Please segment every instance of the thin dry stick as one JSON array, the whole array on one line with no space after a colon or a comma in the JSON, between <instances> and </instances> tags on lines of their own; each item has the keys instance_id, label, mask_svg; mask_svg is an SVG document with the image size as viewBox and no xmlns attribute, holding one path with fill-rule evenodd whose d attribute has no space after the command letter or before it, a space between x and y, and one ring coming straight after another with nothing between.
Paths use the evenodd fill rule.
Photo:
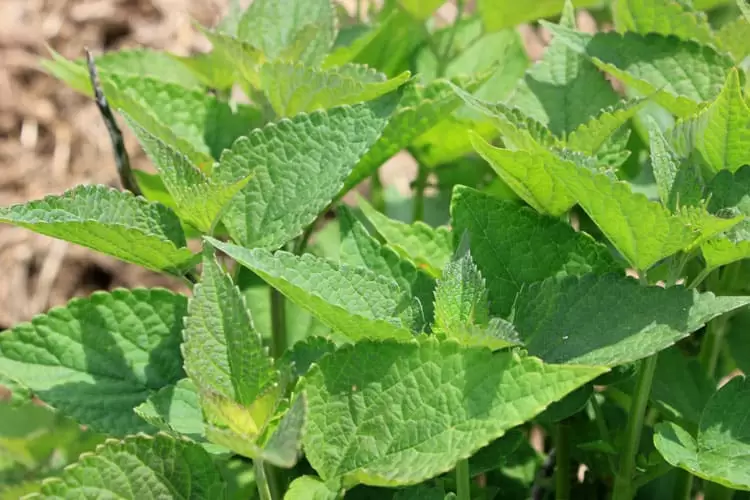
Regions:
<instances>
[{"instance_id":1,"label":"thin dry stick","mask_svg":"<svg viewBox=\"0 0 750 500\"><path fill-rule=\"evenodd\" d=\"M95 96L95 101L105 123L113 145L116 166L123 188L131 192L135 195L142 195L130 165L129 157L124 144L122 133L117 123L101 86L92 54L88 49L85 49L86 56L90 80Z\"/></svg>"}]
</instances>

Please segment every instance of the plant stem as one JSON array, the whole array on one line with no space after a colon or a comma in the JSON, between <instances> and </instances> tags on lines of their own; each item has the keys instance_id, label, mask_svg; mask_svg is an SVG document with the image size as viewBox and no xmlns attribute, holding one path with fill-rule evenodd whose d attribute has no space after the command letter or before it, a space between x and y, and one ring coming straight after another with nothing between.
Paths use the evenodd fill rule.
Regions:
<instances>
[{"instance_id":1,"label":"plant stem","mask_svg":"<svg viewBox=\"0 0 750 500\"><path fill-rule=\"evenodd\" d=\"M424 217L424 206L426 183L429 172L427 168L420 164L418 167L417 177L414 183L413 210L413 221L423 221Z\"/></svg>"},{"instance_id":2,"label":"plant stem","mask_svg":"<svg viewBox=\"0 0 750 500\"><path fill-rule=\"evenodd\" d=\"M373 207L380 212L385 212L385 199L383 190L383 186L379 174L379 170L377 170L372 174L371 179L370 200Z\"/></svg>"},{"instance_id":3,"label":"plant stem","mask_svg":"<svg viewBox=\"0 0 750 500\"><path fill-rule=\"evenodd\" d=\"M616 476L612 500L631 500L633 496L633 484L635 469L635 460L638 452L645 413L648 402L657 362L658 353L641 361L634 394L632 399L626 431L626 440L624 449L620 457L619 467Z\"/></svg>"},{"instance_id":4,"label":"plant stem","mask_svg":"<svg viewBox=\"0 0 750 500\"><path fill-rule=\"evenodd\" d=\"M468 459L458 461L455 469L457 489L457 500L471 500L471 479Z\"/></svg>"},{"instance_id":5,"label":"plant stem","mask_svg":"<svg viewBox=\"0 0 750 500\"><path fill-rule=\"evenodd\" d=\"M117 123L101 86L93 57L90 51L85 49L90 81L93 89L96 103L108 131L113 146L116 168L123 188L138 196L143 195L131 168L127 151L124 144L122 133Z\"/></svg>"},{"instance_id":6,"label":"plant stem","mask_svg":"<svg viewBox=\"0 0 750 500\"><path fill-rule=\"evenodd\" d=\"M456 4L457 10L456 17L450 31L448 40L442 54L435 54L438 58L437 72L437 77L444 77L453 49L453 47L460 22L463 16L465 4L465 0L457 0Z\"/></svg>"},{"instance_id":7,"label":"plant stem","mask_svg":"<svg viewBox=\"0 0 750 500\"><path fill-rule=\"evenodd\" d=\"M716 318L710 321L707 326L707 330L701 346L700 357L700 361L710 379L715 376L719 356L722 348L723 340L726 330L728 315L724 315Z\"/></svg>"},{"instance_id":8,"label":"plant stem","mask_svg":"<svg viewBox=\"0 0 750 500\"><path fill-rule=\"evenodd\" d=\"M285 312L286 306L286 301L284 296L275 288L271 288L271 294L270 298L271 304L271 321L272 325L271 352L273 358L278 359L283 355L287 347L286 316Z\"/></svg>"},{"instance_id":9,"label":"plant stem","mask_svg":"<svg viewBox=\"0 0 750 500\"><path fill-rule=\"evenodd\" d=\"M673 495L673 500L690 500L692 496L693 476L687 471L682 469L678 469L675 489Z\"/></svg>"},{"instance_id":10,"label":"plant stem","mask_svg":"<svg viewBox=\"0 0 750 500\"><path fill-rule=\"evenodd\" d=\"M705 500L731 500L734 494L734 490L725 487L719 484L712 482L705 482L704 496Z\"/></svg>"},{"instance_id":11,"label":"plant stem","mask_svg":"<svg viewBox=\"0 0 750 500\"><path fill-rule=\"evenodd\" d=\"M276 500L281 498L278 494L278 489L274 490L271 483L275 478L269 473L270 471L261 460L254 460L254 466L255 478L260 500Z\"/></svg>"},{"instance_id":12,"label":"plant stem","mask_svg":"<svg viewBox=\"0 0 750 500\"><path fill-rule=\"evenodd\" d=\"M589 404L593 410L595 417L595 421L601 440L612 445L610 434L604 414L598 401L595 394L589 399ZM612 472L615 473L616 469L616 465L611 455L607 453L607 458Z\"/></svg>"},{"instance_id":13,"label":"plant stem","mask_svg":"<svg viewBox=\"0 0 750 500\"><path fill-rule=\"evenodd\" d=\"M557 424L555 440L556 458L555 485L555 500L570 500L571 481L570 440L568 425L564 421Z\"/></svg>"}]
</instances>

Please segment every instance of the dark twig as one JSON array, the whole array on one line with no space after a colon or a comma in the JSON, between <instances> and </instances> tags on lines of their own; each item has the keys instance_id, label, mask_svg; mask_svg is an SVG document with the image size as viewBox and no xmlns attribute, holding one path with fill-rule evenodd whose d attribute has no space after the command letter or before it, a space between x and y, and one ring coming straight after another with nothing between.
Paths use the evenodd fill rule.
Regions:
<instances>
[{"instance_id":1,"label":"dark twig","mask_svg":"<svg viewBox=\"0 0 750 500\"><path fill-rule=\"evenodd\" d=\"M85 49L86 56L90 80L95 96L95 100L109 133L113 146L116 166L123 188L131 192L135 195L142 195L130 165L129 157L126 151L122 134L102 89L92 54L88 49Z\"/></svg>"}]
</instances>

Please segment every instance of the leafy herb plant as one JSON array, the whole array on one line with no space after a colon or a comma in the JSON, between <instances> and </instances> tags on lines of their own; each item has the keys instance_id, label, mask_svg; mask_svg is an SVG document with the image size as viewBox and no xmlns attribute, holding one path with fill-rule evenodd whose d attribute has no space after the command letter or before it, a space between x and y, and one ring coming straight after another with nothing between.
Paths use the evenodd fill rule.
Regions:
<instances>
[{"instance_id":1,"label":"leafy herb plant","mask_svg":"<svg viewBox=\"0 0 750 500\"><path fill-rule=\"evenodd\" d=\"M145 50L112 51L93 60L68 60L53 52L44 68L78 91L96 97L114 138L123 190L89 185L0 210L0 221L84 246L187 282L193 291L187 296L162 289L114 290L80 298L0 334L0 381L14 393L0 408L0 466L6 497L105 498L417 499L636 498L742 498L750 488L750 382L735 373L750 369L750 221L750 105L744 67L750 51L750 7L714 1L617 0L593 13L617 30L592 34L577 31L572 3L481 0L473 13L459 0L456 22L441 27L433 14L442 1L398 0L350 17L328 0L256 0L245 11L236 6L216 28L201 28L214 47L211 52L188 57ZM378 168L403 149L419 163L411 198L383 187ZM539 19L552 38L541 60L531 65L513 25ZM157 173L130 169L112 109L138 138ZM372 195L351 205L342 197L368 179ZM55 446L68 451L64 458L50 459Z\"/></svg>"}]
</instances>

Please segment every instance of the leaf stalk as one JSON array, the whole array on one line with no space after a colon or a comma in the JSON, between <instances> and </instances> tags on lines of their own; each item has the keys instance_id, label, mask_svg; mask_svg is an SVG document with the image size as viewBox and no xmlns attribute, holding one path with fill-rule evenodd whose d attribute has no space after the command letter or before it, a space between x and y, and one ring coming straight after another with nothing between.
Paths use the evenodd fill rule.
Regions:
<instances>
[{"instance_id":1,"label":"leaf stalk","mask_svg":"<svg viewBox=\"0 0 750 500\"><path fill-rule=\"evenodd\" d=\"M471 500L471 479L468 459L465 459L458 462L455 469L456 474L457 492L457 500Z\"/></svg>"}]
</instances>

